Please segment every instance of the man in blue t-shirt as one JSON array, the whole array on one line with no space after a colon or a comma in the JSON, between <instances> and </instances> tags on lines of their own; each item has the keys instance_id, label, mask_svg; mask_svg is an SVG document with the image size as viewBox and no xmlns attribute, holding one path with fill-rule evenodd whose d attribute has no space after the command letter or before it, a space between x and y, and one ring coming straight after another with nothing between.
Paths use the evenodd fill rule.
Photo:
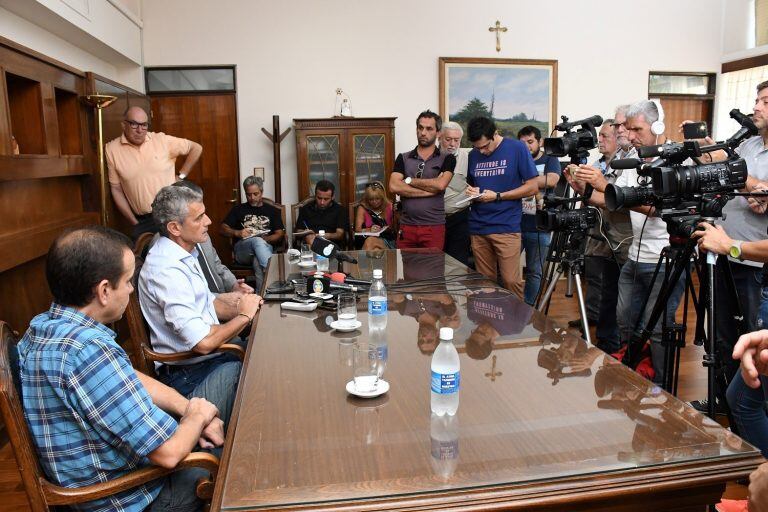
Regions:
<instances>
[{"instance_id":1,"label":"man in blue t-shirt","mask_svg":"<svg viewBox=\"0 0 768 512\"><path fill-rule=\"evenodd\" d=\"M531 196L522 199L523 214L521 223L522 241L522 248L526 256L524 299L527 304L533 305L538 294L541 282L542 268L550 245L551 237L550 232L541 232L536 229L535 215L537 208L537 196ZM534 161L538 174L537 180L538 190L553 189L557 184L561 174L560 162L556 157L545 154L541 141L541 132L536 126L528 125L518 131L516 138L526 144Z\"/></svg>"},{"instance_id":2,"label":"man in blue t-shirt","mask_svg":"<svg viewBox=\"0 0 768 512\"><path fill-rule=\"evenodd\" d=\"M469 156L467 183L467 193L470 197L475 196L470 212L469 225L472 249L478 271L495 281L497 277L497 263L500 269L504 286L523 300L523 289L520 277L521 218L522 214L521 199L535 194L538 189L537 180L538 174L532 158L525 144L519 141L502 137L491 119L484 117L471 119L467 126L467 137L474 147Z\"/></svg>"}]
</instances>

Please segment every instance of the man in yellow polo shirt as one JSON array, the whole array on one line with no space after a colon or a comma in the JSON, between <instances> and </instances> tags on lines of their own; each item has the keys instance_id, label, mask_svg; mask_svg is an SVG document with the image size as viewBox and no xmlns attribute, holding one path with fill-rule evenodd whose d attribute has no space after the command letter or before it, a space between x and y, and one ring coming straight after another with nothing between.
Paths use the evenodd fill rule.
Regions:
<instances>
[{"instance_id":1,"label":"man in yellow polo shirt","mask_svg":"<svg viewBox=\"0 0 768 512\"><path fill-rule=\"evenodd\" d=\"M134 106L126 110L122 123L123 134L106 145L105 151L112 197L117 208L134 227L133 232L134 239L144 232L157 232L151 213L153 200L160 189L186 177L202 155L202 146L196 142L167 135L161 132L149 132L148 114L141 108ZM176 176L175 161L179 155L187 155L185 162Z\"/></svg>"}]
</instances>

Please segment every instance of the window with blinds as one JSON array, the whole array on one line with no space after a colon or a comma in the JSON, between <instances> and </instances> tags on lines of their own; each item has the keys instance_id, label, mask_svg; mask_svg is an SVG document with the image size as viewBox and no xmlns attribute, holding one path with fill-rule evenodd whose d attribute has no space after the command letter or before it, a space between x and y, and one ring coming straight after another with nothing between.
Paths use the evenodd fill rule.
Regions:
<instances>
[{"instance_id":1,"label":"window with blinds","mask_svg":"<svg viewBox=\"0 0 768 512\"><path fill-rule=\"evenodd\" d=\"M768 65L741 70L722 74L719 90L715 134L717 140L722 140L733 134L739 127L738 123L729 117L730 109L737 108L746 114L751 114L753 109L756 96L756 85L768 79Z\"/></svg>"}]
</instances>

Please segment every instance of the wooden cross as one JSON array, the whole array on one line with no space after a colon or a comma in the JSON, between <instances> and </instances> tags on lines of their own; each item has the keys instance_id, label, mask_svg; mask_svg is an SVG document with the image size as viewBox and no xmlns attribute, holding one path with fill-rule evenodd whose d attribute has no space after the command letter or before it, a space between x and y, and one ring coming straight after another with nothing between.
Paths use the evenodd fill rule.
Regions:
<instances>
[{"instance_id":1,"label":"wooden cross","mask_svg":"<svg viewBox=\"0 0 768 512\"><path fill-rule=\"evenodd\" d=\"M500 33L508 31L507 27L502 27L498 19L495 23L495 27L489 27L489 32L496 32L496 52L500 52L501 48L500 43Z\"/></svg>"},{"instance_id":2,"label":"wooden cross","mask_svg":"<svg viewBox=\"0 0 768 512\"><path fill-rule=\"evenodd\" d=\"M492 365L491 372L487 373L485 373L485 376L490 378L492 380L490 381L495 381L496 377L502 375L502 372L496 372L495 367L496 369L496 364L497 356L493 354L492 359Z\"/></svg>"}]
</instances>

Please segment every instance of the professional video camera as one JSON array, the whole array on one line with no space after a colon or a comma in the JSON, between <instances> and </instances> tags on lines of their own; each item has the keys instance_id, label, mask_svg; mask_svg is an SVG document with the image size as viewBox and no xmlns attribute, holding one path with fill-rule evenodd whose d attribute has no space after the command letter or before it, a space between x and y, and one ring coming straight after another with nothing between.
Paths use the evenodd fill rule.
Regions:
<instances>
[{"instance_id":1,"label":"professional video camera","mask_svg":"<svg viewBox=\"0 0 768 512\"><path fill-rule=\"evenodd\" d=\"M638 155L642 158L657 158L652 163L637 159L614 160L611 165L616 169L636 168L639 176L645 179L645 184L637 187L620 187L608 185L605 192L606 207L612 211L623 207L630 208L642 205L654 206L663 219L678 217L719 217L723 206L737 190L745 186L748 174L746 163L733 151L744 139L757 133L757 129L748 117L735 109L729 114L742 124L742 128L725 142L701 147L697 140L638 148ZM701 164L698 160L703 154L721 149L727 153L727 159L720 162ZM697 165L682 165L689 158L695 161Z\"/></svg>"},{"instance_id":2,"label":"professional video camera","mask_svg":"<svg viewBox=\"0 0 768 512\"><path fill-rule=\"evenodd\" d=\"M585 163L589 151L597 146L598 141L596 127L602 126L603 119L600 115L595 115L587 118L575 121L569 122L567 116L560 116L563 122L555 126L555 130L565 132L562 137L548 137L544 139L544 150L547 155L558 157L570 156L572 163ZM579 130L571 131L575 126L580 126Z\"/></svg>"},{"instance_id":3,"label":"professional video camera","mask_svg":"<svg viewBox=\"0 0 768 512\"><path fill-rule=\"evenodd\" d=\"M555 131L565 132L562 137L549 137L544 139L544 150L547 155L559 157L569 156L573 164L586 163L588 152L597 146L597 139L596 126L600 126L603 121L602 116L596 115L569 123L567 116L561 116L563 122L555 126ZM560 207L573 202L547 195L544 199L545 209L536 212L536 225L538 230L558 232L576 230L586 231L597 224L597 212L592 208L566 209ZM590 187L583 197L587 199L592 191ZM578 130L572 130L578 125Z\"/></svg>"},{"instance_id":4,"label":"professional video camera","mask_svg":"<svg viewBox=\"0 0 768 512\"><path fill-rule=\"evenodd\" d=\"M559 211L552 209L544 209L536 212L536 225L538 230L550 232L558 232L580 230L586 231L596 225L598 216L596 209L591 207L578 208L580 209Z\"/></svg>"}]
</instances>

